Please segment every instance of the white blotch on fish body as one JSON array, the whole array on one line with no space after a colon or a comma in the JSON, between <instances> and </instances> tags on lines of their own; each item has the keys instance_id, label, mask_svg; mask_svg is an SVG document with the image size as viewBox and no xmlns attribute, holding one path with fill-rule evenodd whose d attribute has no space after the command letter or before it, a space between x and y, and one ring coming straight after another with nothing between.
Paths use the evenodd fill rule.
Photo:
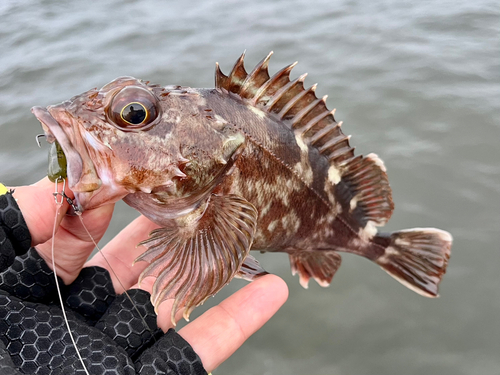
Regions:
<instances>
[{"instance_id":1,"label":"white blotch on fish body","mask_svg":"<svg viewBox=\"0 0 500 375\"><path fill-rule=\"evenodd\" d=\"M295 233L299 230L301 223L300 217L299 219L295 214L295 221L293 229L293 233Z\"/></svg>"},{"instance_id":2,"label":"white blotch on fish body","mask_svg":"<svg viewBox=\"0 0 500 375\"><path fill-rule=\"evenodd\" d=\"M264 235L263 231L259 230L257 230L254 236L254 239L253 244L255 245L259 244L263 244L267 243L267 239L268 240Z\"/></svg>"},{"instance_id":3,"label":"white blotch on fish body","mask_svg":"<svg viewBox=\"0 0 500 375\"><path fill-rule=\"evenodd\" d=\"M281 194L278 194L278 198L280 198L284 206L287 207L289 206L289 194L286 192L281 192Z\"/></svg>"},{"instance_id":4,"label":"white blotch on fish body","mask_svg":"<svg viewBox=\"0 0 500 375\"><path fill-rule=\"evenodd\" d=\"M332 238L334 236L335 232L333 228L329 226L325 226L327 227L324 227L322 235L319 237L324 238Z\"/></svg>"},{"instance_id":5,"label":"white blotch on fish body","mask_svg":"<svg viewBox=\"0 0 500 375\"><path fill-rule=\"evenodd\" d=\"M313 171L311 167L309 166L305 171L304 175L303 177L306 184L310 186L312 184L314 176L313 175Z\"/></svg>"},{"instance_id":6,"label":"white blotch on fish body","mask_svg":"<svg viewBox=\"0 0 500 375\"><path fill-rule=\"evenodd\" d=\"M302 164L301 162L297 162L293 168L293 169L298 175L302 176L303 173Z\"/></svg>"},{"instance_id":7,"label":"white blotch on fish body","mask_svg":"<svg viewBox=\"0 0 500 375\"><path fill-rule=\"evenodd\" d=\"M265 157L261 159L261 168L264 170L268 170L270 167L270 158L266 157Z\"/></svg>"},{"instance_id":8,"label":"white blotch on fish body","mask_svg":"<svg viewBox=\"0 0 500 375\"><path fill-rule=\"evenodd\" d=\"M295 190L294 187L294 183L293 179L287 179L285 183L287 188L291 190Z\"/></svg>"},{"instance_id":9,"label":"white blotch on fish body","mask_svg":"<svg viewBox=\"0 0 500 375\"><path fill-rule=\"evenodd\" d=\"M326 215L322 215L324 216L319 217L317 221L317 225L322 226L327 223L327 219Z\"/></svg>"},{"instance_id":10,"label":"white blotch on fish body","mask_svg":"<svg viewBox=\"0 0 500 375\"><path fill-rule=\"evenodd\" d=\"M300 226L300 220L294 211L290 211L282 217L281 221L283 229L286 231L287 235L290 235L295 234Z\"/></svg>"},{"instance_id":11,"label":"white blotch on fish body","mask_svg":"<svg viewBox=\"0 0 500 375\"><path fill-rule=\"evenodd\" d=\"M305 165L304 160L301 161L297 163L296 163L293 169L301 178L305 184L309 186L312 184L313 180L313 172L308 162Z\"/></svg>"},{"instance_id":12,"label":"white blotch on fish body","mask_svg":"<svg viewBox=\"0 0 500 375\"><path fill-rule=\"evenodd\" d=\"M310 164L309 159L309 151L308 147L304 142L300 134L295 134L296 142L301 151L300 155L302 160L294 165L293 169L301 178L306 185L310 186L313 181L313 171Z\"/></svg>"},{"instance_id":13,"label":"white blotch on fish body","mask_svg":"<svg viewBox=\"0 0 500 375\"><path fill-rule=\"evenodd\" d=\"M334 213L330 213L326 215L326 220L328 224L332 224L336 218L337 215Z\"/></svg>"},{"instance_id":14,"label":"white blotch on fish body","mask_svg":"<svg viewBox=\"0 0 500 375\"><path fill-rule=\"evenodd\" d=\"M365 227L360 229L358 233L358 236L363 240L368 241L372 239L376 234L377 233L377 229L375 224L372 220L368 220L366 225Z\"/></svg>"},{"instance_id":15,"label":"white blotch on fish body","mask_svg":"<svg viewBox=\"0 0 500 375\"><path fill-rule=\"evenodd\" d=\"M329 183L325 183L324 190L328 198L328 200L332 208L333 213L335 216L340 214L341 212L342 214L342 208L340 204L337 201L334 194L334 189L333 189L331 184Z\"/></svg>"},{"instance_id":16,"label":"white blotch on fish body","mask_svg":"<svg viewBox=\"0 0 500 375\"><path fill-rule=\"evenodd\" d=\"M299 134L295 134L295 137L297 144L303 153L308 153L308 148L306 144L305 144L301 135Z\"/></svg>"},{"instance_id":17,"label":"white blotch on fish body","mask_svg":"<svg viewBox=\"0 0 500 375\"><path fill-rule=\"evenodd\" d=\"M274 220L270 222L267 228L267 229L271 234L274 231L278 223L278 220Z\"/></svg>"},{"instance_id":18,"label":"white blotch on fish body","mask_svg":"<svg viewBox=\"0 0 500 375\"><path fill-rule=\"evenodd\" d=\"M245 187L246 187L247 190L250 195L253 192L254 188L254 183L250 180L248 180Z\"/></svg>"},{"instance_id":19,"label":"white blotch on fish body","mask_svg":"<svg viewBox=\"0 0 500 375\"><path fill-rule=\"evenodd\" d=\"M267 201L269 202L259 210L259 216L262 218L268 213L271 207L272 203L271 201Z\"/></svg>"},{"instance_id":20,"label":"white blotch on fish body","mask_svg":"<svg viewBox=\"0 0 500 375\"><path fill-rule=\"evenodd\" d=\"M331 165L328 170L328 180L334 185L338 184L339 183L341 179L341 175L339 169L337 168L333 165Z\"/></svg>"},{"instance_id":21,"label":"white blotch on fish body","mask_svg":"<svg viewBox=\"0 0 500 375\"><path fill-rule=\"evenodd\" d=\"M351 212L357 207L358 197L357 195L353 197L350 201L350 212Z\"/></svg>"},{"instance_id":22,"label":"white blotch on fish body","mask_svg":"<svg viewBox=\"0 0 500 375\"><path fill-rule=\"evenodd\" d=\"M258 193L257 196L258 200L256 203L260 206L258 207L263 207L269 204L271 200L270 198L280 200L285 207L289 207L289 199L292 192L284 188L289 180L282 176L278 175L276 178L276 183L270 184L263 180L255 180L255 189Z\"/></svg>"},{"instance_id":23,"label":"white blotch on fish body","mask_svg":"<svg viewBox=\"0 0 500 375\"><path fill-rule=\"evenodd\" d=\"M361 248L364 244L364 243L360 238L354 237L349 242L349 248L356 249Z\"/></svg>"}]
</instances>

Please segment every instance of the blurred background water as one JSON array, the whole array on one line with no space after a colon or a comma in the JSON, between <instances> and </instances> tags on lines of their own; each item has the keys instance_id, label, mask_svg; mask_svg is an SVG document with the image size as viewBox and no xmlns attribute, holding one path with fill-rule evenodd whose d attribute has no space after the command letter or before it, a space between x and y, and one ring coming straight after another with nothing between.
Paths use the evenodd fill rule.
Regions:
<instances>
[{"instance_id":1,"label":"blurred background water","mask_svg":"<svg viewBox=\"0 0 500 375\"><path fill-rule=\"evenodd\" d=\"M451 231L455 240L448 271L441 286L441 298L434 300L425 299L404 288L373 264L356 256L343 255L343 263L328 290L312 282L308 291L301 289L297 277L291 277L287 256L283 254L256 254L266 269L283 277L290 287L290 299L277 315L214 373L219 374L480 374L500 374L500 7L497 1L434 1L382 0L374 2L356 0L328 1L289 0L285 1L132 1L66 2L43 0L1 0L0 15L0 181L11 186L32 183L46 175L48 146L38 149L34 138L42 129L30 111L31 106L54 104L94 87L100 87L119 75L130 75L164 85L177 84L195 87L212 87L215 61L227 72L242 51L247 50L246 67L251 68L271 50L275 52L270 64L272 73L295 60L301 61L292 75L310 72L305 84L319 83L318 95L329 94L328 107L337 109L336 119L344 121L343 132L354 135L351 141L359 153L376 152L386 163L397 209L385 229L392 230L420 226L434 226ZM105 242L138 214L120 203ZM237 280L195 313L195 317L246 283Z\"/></svg>"}]
</instances>

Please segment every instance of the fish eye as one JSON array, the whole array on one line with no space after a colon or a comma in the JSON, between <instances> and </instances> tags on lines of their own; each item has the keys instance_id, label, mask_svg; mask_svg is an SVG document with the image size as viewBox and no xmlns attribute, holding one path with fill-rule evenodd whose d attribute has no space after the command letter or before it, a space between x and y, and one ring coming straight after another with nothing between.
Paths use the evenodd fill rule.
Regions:
<instances>
[{"instance_id":1,"label":"fish eye","mask_svg":"<svg viewBox=\"0 0 500 375\"><path fill-rule=\"evenodd\" d=\"M131 86L127 86L117 93L112 100L108 110L108 115L116 127L124 131L145 130L154 124L154 122L159 116L159 108L156 97L149 91L141 87Z\"/></svg>"},{"instance_id":2,"label":"fish eye","mask_svg":"<svg viewBox=\"0 0 500 375\"><path fill-rule=\"evenodd\" d=\"M147 119L148 115L148 111L143 104L137 102L133 102L122 108L120 115L122 120L132 125L139 125L143 123Z\"/></svg>"}]
</instances>

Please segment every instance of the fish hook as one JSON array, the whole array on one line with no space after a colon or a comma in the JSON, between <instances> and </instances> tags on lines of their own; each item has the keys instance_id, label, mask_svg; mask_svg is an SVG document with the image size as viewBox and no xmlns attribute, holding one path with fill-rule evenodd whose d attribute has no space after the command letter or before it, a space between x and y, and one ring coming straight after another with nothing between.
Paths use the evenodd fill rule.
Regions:
<instances>
[{"instance_id":1,"label":"fish hook","mask_svg":"<svg viewBox=\"0 0 500 375\"><path fill-rule=\"evenodd\" d=\"M44 137L45 137L45 134L39 134L35 137L36 141L36 142L39 148L41 148L41 146L39 138Z\"/></svg>"}]
</instances>

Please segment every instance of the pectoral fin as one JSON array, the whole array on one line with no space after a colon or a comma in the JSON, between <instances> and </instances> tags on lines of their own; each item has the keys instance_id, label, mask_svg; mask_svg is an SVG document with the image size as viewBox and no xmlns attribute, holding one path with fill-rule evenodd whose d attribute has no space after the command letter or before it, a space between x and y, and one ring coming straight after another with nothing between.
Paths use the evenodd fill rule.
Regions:
<instances>
[{"instance_id":1,"label":"pectoral fin","mask_svg":"<svg viewBox=\"0 0 500 375\"><path fill-rule=\"evenodd\" d=\"M215 294L239 272L250 250L256 228L257 212L254 206L244 199L236 195L220 196L211 194L204 209L196 219L184 222L185 225L174 225L170 227L157 229L150 234L150 238L142 242L149 249L135 261L143 260L152 262L141 275L139 282L146 276L156 276L151 299L156 309L165 300L174 299L171 317L174 324L175 313L185 307L184 317L187 321L193 309Z\"/></svg>"}]
</instances>

